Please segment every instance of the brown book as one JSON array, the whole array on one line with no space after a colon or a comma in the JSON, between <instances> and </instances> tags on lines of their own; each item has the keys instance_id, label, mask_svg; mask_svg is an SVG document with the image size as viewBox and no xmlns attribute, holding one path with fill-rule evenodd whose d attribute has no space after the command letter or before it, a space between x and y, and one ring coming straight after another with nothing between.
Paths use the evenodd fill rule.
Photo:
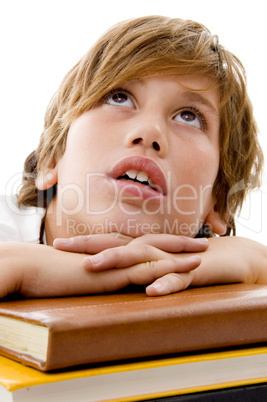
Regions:
<instances>
[{"instance_id":1,"label":"brown book","mask_svg":"<svg viewBox=\"0 0 267 402\"><path fill-rule=\"evenodd\" d=\"M234 285L213 286L186 290L182 292L162 297L148 297L142 292L45 299L31 299L4 301L0 303L0 354L44 371L90 363L111 362L139 358L171 355L197 351L202 351L235 346L262 344L267 341L267 286L257 285L234 284Z\"/></svg>"}]
</instances>

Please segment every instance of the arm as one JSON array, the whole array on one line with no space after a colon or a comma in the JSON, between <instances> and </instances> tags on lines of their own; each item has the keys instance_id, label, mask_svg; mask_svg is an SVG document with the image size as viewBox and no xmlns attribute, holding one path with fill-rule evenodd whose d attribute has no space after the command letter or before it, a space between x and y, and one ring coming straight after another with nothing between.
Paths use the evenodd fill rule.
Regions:
<instances>
[{"instance_id":1,"label":"arm","mask_svg":"<svg viewBox=\"0 0 267 402\"><path fill-rule=\"evenodd\" d=\"M0 299L8 295L8 294L17 293L27 297L50 297L111 292L127 286L130 284L137 284L146 285L151 283L156 279L161 277L171 272L184 272L196 268L200 262L200 258L189 258L188 262L185 258L183 263L155 266L144 270L142 264L131 266L122 267L122 269L111 268L100 272L96 272L85 269L84 264L84 254L58 250L51 247L37 244L8 242L6 243L0 243L0 259L1 263L0 278Z\"/></svg>"},{"instance_id":2,"label":"arm","mask_svg":"<svg viewBox=\"0 0 267 402\"><path fill-rule=\"evenodd\" d=\"M0 285L0 298L4 297L9 294L15 293L19 293L24 296L29 297L56 296L67 295L71 289L70 285L72 281L72 291L74 295L78 281L82 279L82 274L84 274L82 267L82 255L69 253L67 260L64 252L58 252L51 247L28 243L22 243L8 242L6 243L0 243L1 278ZM74 277L74 267L76 267L77 275Z\"/></svg>"}]
</instances>

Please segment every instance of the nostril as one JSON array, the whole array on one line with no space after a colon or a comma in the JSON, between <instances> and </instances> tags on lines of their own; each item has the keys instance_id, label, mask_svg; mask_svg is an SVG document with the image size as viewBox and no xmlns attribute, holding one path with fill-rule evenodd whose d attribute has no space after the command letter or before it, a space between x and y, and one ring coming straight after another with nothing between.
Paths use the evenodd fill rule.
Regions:
<instances>
[{"instance_id":1,"label":"nostril","mask_svg":"<svg viewBox=\"0 0 267 402\"><path fill-rule=\"evenodd\" d=\"M133 140L133 144L137 144L141 142L142 140L142 138L137 138Z\"/></svg>"},{"instance_id":2,"label":"nostril","mask_svg":"<svg viewBox=\"0 0 267 402\"><path fill-rule=\"evenodd\" d=\"M160 149L160 144L159 146L158 142L154 141L152 144L153 149L157 151L161 150ZM131 142L134 144L138 144L142 143L143 139L144 138L138 137L140 138L136 138Z\"/></svg>"},{"instance_id":3,"label":"nostril","mask_svg":"<svg viewBox=\"0 0 267 402\"><path fill-rule=\"evenodd\" d=\"M152 144L154 149L157 151L161 150L160 149L160 147L158 143L157 142L153 142L153 144Z\"/></svg>"}]
</instances>

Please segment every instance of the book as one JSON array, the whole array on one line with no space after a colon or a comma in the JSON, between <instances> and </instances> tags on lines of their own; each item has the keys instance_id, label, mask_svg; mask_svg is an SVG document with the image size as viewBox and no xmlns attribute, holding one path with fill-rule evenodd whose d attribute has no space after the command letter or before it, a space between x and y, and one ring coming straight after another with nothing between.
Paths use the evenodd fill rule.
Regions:
<instances>
[{"instance_id":1,"label":"book","mask_svg":"<svg viewBox=\"0 0 267 402\"><path fill-rule=\"evenodd\" d=\"M117 364L110 364L56 372L43 372L0 356L0 402L71 402L75 401L84 402L123 402L149 400L163 397L167 397L182 396L191 400L192 394L202 396L203 392L230 389L236 387L260 384L267 380L267 346L221 351L214 353L199 353L185 356L155 359L138 362L130 362Z\"/></svg>"},{"instance_id":2,"label":"book","mask_svg":"<svg viewBox=\"0 0 267 402\"><path fill-rule=\"evenodd\" d=\"M174 294L161 297L147 297L144 292L126 293L45 299L28 299L4 301L0 303L0 354L41 370L46 371L86 364L121 361L128 359L144 358L207 350L237 346L259 344L267 342L267 286L260 285L233 284L190 289Z\"/></svg>"}]
</instances>

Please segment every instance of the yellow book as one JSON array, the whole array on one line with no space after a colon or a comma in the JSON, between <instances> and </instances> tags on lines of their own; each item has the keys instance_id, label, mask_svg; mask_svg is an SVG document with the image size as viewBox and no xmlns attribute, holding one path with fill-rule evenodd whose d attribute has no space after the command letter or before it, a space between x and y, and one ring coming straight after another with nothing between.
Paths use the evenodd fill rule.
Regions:
<instances>
[{"instance_id":1,"label":"yellow book","mask_svg":"<svg viewBox=\"0 0 267 402\"><path fill-rule=\"evenodd\" d=\"M143 399L153 399L157 397L186 394L251 384L267 382L267 347L257 347L235 350L222 351L215 353L200 353L192 355L151 360L132 363L117 364L47 373L28 367L4 357L0 357L0 402L90 402L94 401L119 402L139 401Z\"/></svg>"}]
</instances>

